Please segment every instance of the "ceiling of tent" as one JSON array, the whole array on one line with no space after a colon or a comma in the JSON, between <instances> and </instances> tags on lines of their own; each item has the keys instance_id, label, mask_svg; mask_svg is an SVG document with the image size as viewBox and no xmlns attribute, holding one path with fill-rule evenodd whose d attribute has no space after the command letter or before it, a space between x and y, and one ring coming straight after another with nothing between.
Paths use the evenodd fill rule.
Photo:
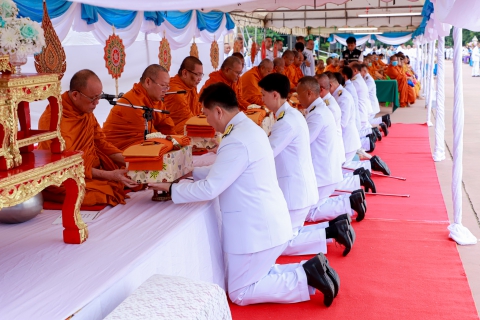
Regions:
<instances>
[{"instance_id":1,"label":"ceiling of tent","mask_svg":"<svg viewBox=\"0 0 480 320\"><path fill-rule=\"evenodd\" d=\"M238 26L256 26L270 28L280 32L301 34L306 32L307 27L311 28L308 33L327 35L334 32L342 33L336 29L343 27L378 27L380 31L414 31L420 24L423 16L395 17L373 17L363 18L357 16L360 14L421 12L424 4L425 0L391 0L387 1L373 0L329 0L327 4L325 0L302 0L298 1L286 0L258 0L256 1L246 2L232 6L223 6L217 9L230 12L232 17ZM353 31L342 31L348 33Z\"/></svg>"}]
</instances>

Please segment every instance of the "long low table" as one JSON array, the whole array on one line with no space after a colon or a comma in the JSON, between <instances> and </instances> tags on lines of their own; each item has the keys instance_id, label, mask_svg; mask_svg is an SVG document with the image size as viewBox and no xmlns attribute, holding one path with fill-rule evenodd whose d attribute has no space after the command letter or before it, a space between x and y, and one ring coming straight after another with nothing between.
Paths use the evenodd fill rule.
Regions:
<instances>
[{"instance_id":1,"label":"long low table","mask_svg":"<svg viewBox=\"0 0 480 320\"><path fill-rule=\"evenodd\" d=\"M101 216L87 225L91 236L88 241L78 246L65 244L57 239L62 226L52 224L59 214L47 211L24 223L15 225L0 224L0 269L2 273L0 280L0 319L64 319L74 314L76 319L102 319L152 275L159 274L178 276L215 283L225 288L224 266L219 225L220 218L218 201L176 205L171 202L154 202L150 200L153 192L147 190L131 194L126 204L104 209Z\"/></svg>"},{"instance_id":2,"label":"long low table","mask_svg":"<svg viewBox=\"0 0 480 320\"><path fill-rule=\"evenodd\" d=\"M392 112L393 112L400 107L398 89L398 85L396 80L375 80L376 88L377 98L379 102L388 102L393 104L393 108Z\"/></svg>"}]
</instances>

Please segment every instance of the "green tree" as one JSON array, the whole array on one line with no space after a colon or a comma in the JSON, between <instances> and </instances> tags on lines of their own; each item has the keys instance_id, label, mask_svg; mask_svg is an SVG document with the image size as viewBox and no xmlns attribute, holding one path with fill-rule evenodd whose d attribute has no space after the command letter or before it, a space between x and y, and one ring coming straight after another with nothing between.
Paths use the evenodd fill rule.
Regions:
<instances>
[{"instance_id":1,"label":"green tree","mask_svg":"<svg viewBox=\"0 0 480 320\"><path fill-rule=\"evenodd\" d=\"M465 29L463 29L462 32L462 39L463 37L462 45L466 45L467 43L472 42L472 39L476 36L479 41L480 39L480 32L476 32ZM445 46L449 47L453 47L454 44L453 39L453 28L452 28L449 36L445 37Z\"/></svg>"}]
</instances>

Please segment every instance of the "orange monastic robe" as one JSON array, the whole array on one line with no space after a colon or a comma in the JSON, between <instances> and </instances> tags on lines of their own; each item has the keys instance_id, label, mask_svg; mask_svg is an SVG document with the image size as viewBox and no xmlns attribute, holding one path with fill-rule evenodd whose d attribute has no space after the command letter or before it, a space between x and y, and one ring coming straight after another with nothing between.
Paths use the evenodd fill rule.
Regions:
<instances>
[{"instance_id":1,"label":"orange monastic robe","mask_svg":"<svg viewBox=\"0 0 480 320\"><path fill-rule=\"evenodd\" d=\"M178 75L175 76L170 79L170 91L176 91L185 90L187 94L174 94L165 96L164 101L165 108L170 111L170 116L175 124L174 130L175 130L177 134L184 134L184 126L187 120L201 113L201 105L199 102L199 98L196 87L190 88L186 85Z\"/></svg>"},{"instance_id":2,"label":"orange monastic robe","mask_svg":"<svg viewBox=\"0 0 480 320\"><path fill-rule=\"evenodd\" d=\"M67 92L62 94L63 113L60 124L61 133L66 143L66 151L83 151L83 156L85 171L86 193L82 204L88 206L108 204L114 206L118 204L125 204L124 184L120 182L92 179L92 168L108 170L120 169L111 159L109 156L116 153L121 153L121 151L110 143L106 141L105 136L93 113L88 114L80 111L73 105ZM65 196L65 188L52 186L44 190L43 194L46 200L54 202L63 203ZM50 125L51 111L49 104L39 120L39 130L49 130ZM46 141L39 144L38 149L45 150L50 150L50 141Z\"/></svg>"},{"instance_id":3,"label":"orange monastic robe","mask_svg":"<svg viewBox=\"0 0 480 320\"><path fill-rule=\"evenodd\" d=\"M103 130L108 141L110 142L122 151L132 145L140 143L144 140L145 120L143 117L143 110L119 106L114 106L111 110L103 126ZM118 102L126 104L132 104L136 106L145 106L160 110L164 110L163 102L159 101L154 102L148 95L144 87L139 83L135 83L132 89L123 95L124 98L120 98ZM168 115L157 112L153 112L153 119L149 124L149 133L160 132L167 135L176 134L174 122Z\"/></svg>"},{"instance_id":4,"label":"orange monastic robe","mask_svg":"<svg viewBox=\"0 0 480 320\"><path fill-rule=\"evenodd\" d=\"M294 80L296 76L296 72L294 64L292 64L287 67L285 67L284 71L284 75L287 76L290 81L290 89L292 89L296 87L296 85L294 82Z\"/></svg>"},{"instance_id":5,"label":"orange monastic robe","mask_svg":"<svg viewBox=\"0 0 480 320\"><path fill-rule=\"evenodd\" d=\"M321 74L325 72L325 67L321 68L320 67L316 67L316 72L317 76L319 74Z\"/></svg>"},{"instance_id":6,"label":"orange monastic robe","mask_svg":"<svg viewBox=\"0 0 480 320\"><path fill-rule=\"evenodd\" d=\"M331 64L329 65L327 65L324 70L324 72L329 72L327 71L334 72L332 73L338 72L338 67L336 67Z\"/></svg>"},{"instance_id":7,"label":"orange monastic robe","mask_svg":"<svg viewBox=\"0 0 480 320\"><path fill-rule=\"evenodd\" d=\"M214 72L210 73L209 78L205 83L200 92L200 96L204 89L210 85L216 83L221 82L226 84L231 87L236 94L237 99L239 106L240 111L246 111L249 104L243 97L242 90L241 77L236 83L232 83L227 79L225 77L222 70L214 71Z\"/></svg>"},{"instance_id":8,"label":"orange monastic robe","mask_svg":"<svg viewBox=\"0 0 480 320\"><path fill-rule=\"evenodd\" d=\"M408 85L406 76L403 72L402 67L398 66L392 66L391 63L385 71L385 75L389 76L392 80L393 79L397 80L400 96L400 107L406 107L408 103L414 104L416 99L414 89Z\"/></svg>"},{"instance_id":9,"label":"orange monastic robe","mask_svg":"<svg viewBox=\"0 0 480 320\"><path fill-rule=\"evenodd\" d=\"M264 104L262 97L261 90L258 84L261 79L261 76L258 67L254 67L241 76L242 90L243 98L250 104L255 104L263 106Z\"/></svg>"}]
</instances>

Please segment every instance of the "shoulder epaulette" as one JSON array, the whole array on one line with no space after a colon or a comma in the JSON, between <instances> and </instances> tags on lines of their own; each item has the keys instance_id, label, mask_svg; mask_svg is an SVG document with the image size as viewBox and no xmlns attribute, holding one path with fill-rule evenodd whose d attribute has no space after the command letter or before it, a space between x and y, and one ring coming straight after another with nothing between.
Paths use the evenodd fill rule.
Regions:
<instances>
[{"instance_id":1,"label":"shoulder epaulette","mask_svg":"<svg viewBox=\"0 0 480 320\"><path fill-rule=\"evenodd\" d=\"M282 119L284 117L285 113L285 111L282 111L279 116L277 120L277 121Z\"/></svg>"},{"instance_id":2,"label":"shoulder epaulette","mask_svg":"<svg viewBox=\"0 0 480 320\"><path fill-rule=\"evenodd\" d=\"M339 90L338 93L339 98L342 94L342 90Z\"/></svg>"},{"instance_id":3,"label":"shoulder epaulette","mask_svg":"<svg viewBox=\"0 0 480 320\"><path fill-rule=\"evenodd\" d=\"M310 113L315 110L316 106L315 106L308 112Z\"/></svg>"},{"instance_id":4,"label":"shoulder epaulette","mask_svg":"<svg viewBox=\"0 0 480 320\"><path fill-rule=\"evenodd\" d=\"M222 136L222 138L224 138L230 134L233 129L234 125L232 124L230 124L227 128Z\"/></svg>"},{"instance_id":5,"label":"shoulder epaulette","mask_svg":"<svg viewBox=\"0 0 480 320\"><path fill-rule=\"evenodd\" d=\"M329 100L327 99L323 102L325 102L326 106L329 106Z\"/></svg>"}]
</instances>

